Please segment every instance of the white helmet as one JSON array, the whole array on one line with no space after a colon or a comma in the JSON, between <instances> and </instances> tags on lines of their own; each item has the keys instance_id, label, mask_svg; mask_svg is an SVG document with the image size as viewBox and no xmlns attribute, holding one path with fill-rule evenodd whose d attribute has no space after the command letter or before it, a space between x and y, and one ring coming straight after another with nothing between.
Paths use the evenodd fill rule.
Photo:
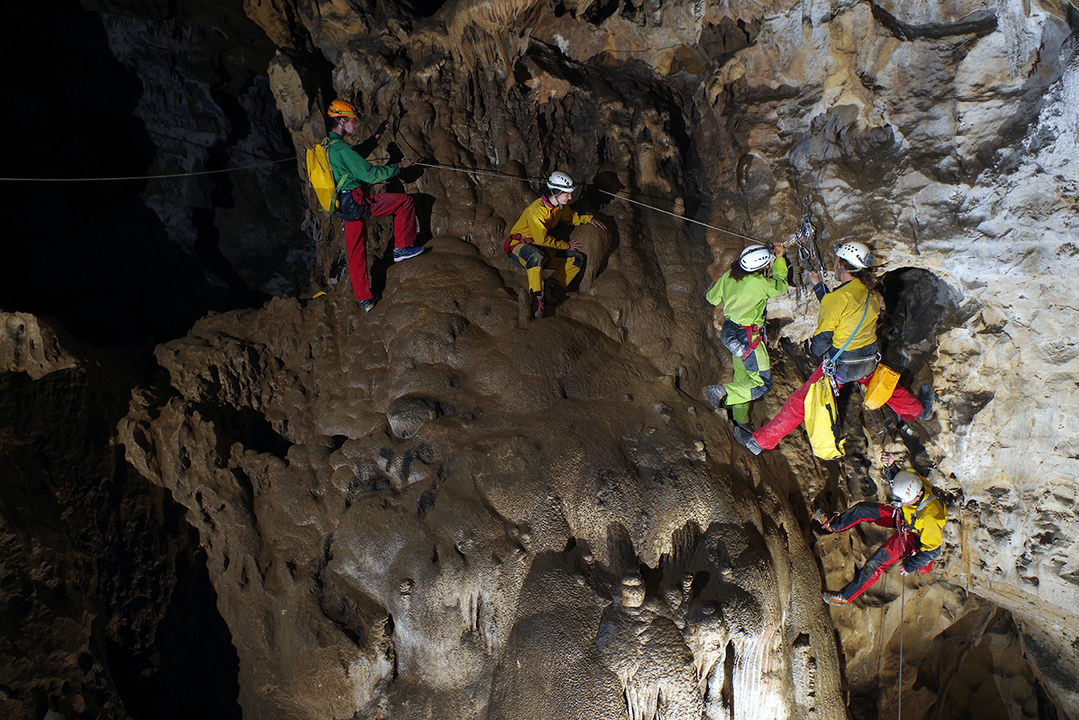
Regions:
<instances>
[{"instance_id":1,"label":"white helmet","mask_svg":"<svg viewBox=\"0 0 1079 720\"><path fill-rule=\"evenodd\" d=\"M548 177L547 185L549 189L558 192L567 192L572 193L576 188L574 181L568 174L560 171L555 171Z\"/></svg>"},{"instance_id":2,"label":"white helmet","mask_svg":"<svg viewBox=\"0 0 1079 720\"><path fill-rule=\"evenodd\" d=\"M773 251L768 245L754 245L745 248L741 253L739 263L742 269L748 272L753 272L767 267L775 258Z\"/></svg>"},{"instance_id":3,"label":"white helmet","mask_svg":"<svg viewBox=\"0 0 1079 720\"><path fill-rule=\"evenodd\" d=\"M872 267L873 263L873 258L870 250L864 243L853 241L848 241L835 246L834 251L836 256L855 269L867 269Z\"/></svg>"},{"instance_id":4,"label":"white helmet","mask_svg":"<svg viewBox=\"0 0 1079 720\"><path fill-rule=\"evenodd\" d=\"M921 478L916 473L906 470L898 473L891 481L891 492L896 502L902 505L906 505L912 503L923 488L923 483Z\"/></svg>"}]
</instances>

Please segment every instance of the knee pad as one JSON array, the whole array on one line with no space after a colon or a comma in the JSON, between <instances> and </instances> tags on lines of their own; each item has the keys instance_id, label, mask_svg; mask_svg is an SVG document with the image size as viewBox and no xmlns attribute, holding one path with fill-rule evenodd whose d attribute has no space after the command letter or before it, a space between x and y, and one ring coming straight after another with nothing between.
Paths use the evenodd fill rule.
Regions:
<instances>
[{"instance_id":1,"label":"knee pad","mask_svg":"<svg viewBox=\"0 0 1079 720\"><path fill-rule=\"evenodd\" d=\"M518 252L521 259L524 263L525 268L530 268L543 267L546 259L546 255L543 251L527 245L520 248Z\"/></svg>"},{"instance_id":2,"label":"knee pad","mask_svg":"<svg viewBox=\"0 0 1079 720\"><path fill-rule=\"evenodd\" d=\"M751 399L757 399L763 396L772 390L774 385L773 379L770 370L760 371L759 375L764 385L754 387L751 392Z\"/></svg>"},{"instance_id":3,"label":"knee pad","mask_svg":"<svg viewBox=\"0 0 1079 720\"><path fill-rule=\"evenodd\" d=\"M586 258L584 254L578 251L570 250L567 253L574 265L579 268L583 268Z\"/></svg>"}]
</instances>

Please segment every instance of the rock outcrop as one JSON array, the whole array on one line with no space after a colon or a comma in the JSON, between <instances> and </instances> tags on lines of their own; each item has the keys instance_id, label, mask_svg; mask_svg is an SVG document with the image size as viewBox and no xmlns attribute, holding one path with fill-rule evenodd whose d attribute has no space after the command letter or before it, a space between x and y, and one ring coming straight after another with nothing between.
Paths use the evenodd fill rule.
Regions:
<instances>
[{"instance_id":1,"label":"rock outcrop","mask_svg":"<svg viewBox=\"0 0 1079 720\"><path fill-rule=\"evenodd\" d=\"M468 0L406 3L269 0L245 8L276 48L264 80L251 80L251 118L281 118L297 149L322 137L324 107L333 96L356 102L370 128L389 118L393 142L374 157L424 161L390 185L415 196L429 253L399 265L374 257L378 305L365 315L351 296L337 224L316 222L310 285L330 290L315 300L280 295L261 308L211 315L155 352L169 379L128 378L108 386L129 407L94 418L56 418L56 424L115 423L130 467L185 507L239 661L239 705L257 718L452 717L740 718L890 716L901 703L903 717L1079 717L1079 592L1076 567L1077 291L1068 281L1079 243L1076 8L1055 2L728 2ZM771 307L775 390L752 409L757 425L775 412L807 368L798 344L810 334L817 307L802 275L842 237L869 241L881 263L888 321L881 329L884 356L909 385L931 382L938 397L933 419L906 427L861 408L857 391L841 399L851 454L839 464L815 461L800 431L756 460L731 441L728 424L699 400L701 386L723 379L727 362L703 293L749 240L790 240L795 290ZM819 591L841 586L886 534L877 528L815 539L809 513L885 496L873 460L882 449L903 453L942 490L950 513L945 554L930 576L889 574L852 606L826 610ZM542 321L527 318L523 274L501 251L506 231L554 168L588 181L577 207L600 215L611 230L576 229L590 258L582 286ZM0 344L5 382L44 394L57 373L78 373L83 359L43 329L32 348L18 333ZM129 52L185 35L184 28L110 18L110 46ZM87 618L68 636L67 658L93 644ZM387 248L389 227L373 221L372 247ZM175 197L157 197L156 210L184 214ZM36 318L10 314L11 322L37 328ZM241 240L231 259L253 258ZM79 676L71 663L49 677ZM66 616L93 615L78 604Z\"/></svg>"}]
</instances>

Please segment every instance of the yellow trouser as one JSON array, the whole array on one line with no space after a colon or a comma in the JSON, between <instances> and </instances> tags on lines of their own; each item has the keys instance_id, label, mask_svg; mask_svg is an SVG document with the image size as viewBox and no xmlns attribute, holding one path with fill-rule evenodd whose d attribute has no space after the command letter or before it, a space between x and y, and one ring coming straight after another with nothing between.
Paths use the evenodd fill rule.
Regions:
<instances>
[{"instance_id":1,"label":"yellow trouser","mask_svg":"<svg viewBox=\"0 0 1079 720\"><path fill-rule=\"evenodd\" d=\"M534 244L518 243L507 253L526 269L529 289L533 293L542 291L542 272L544 267L550 267L554 269L553 277L560 286L568 287L583 267L586 255L575 250L560 250Z\"/></svg>"}]
</instances>

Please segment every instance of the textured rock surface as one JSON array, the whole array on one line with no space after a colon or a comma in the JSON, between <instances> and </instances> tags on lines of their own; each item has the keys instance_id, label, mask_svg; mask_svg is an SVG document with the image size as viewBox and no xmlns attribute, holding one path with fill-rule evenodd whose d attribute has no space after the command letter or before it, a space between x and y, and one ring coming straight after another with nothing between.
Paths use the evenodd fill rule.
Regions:
<instances>
[{"instance_id":1,"label":"textured rock surface","mask_svg":"<svg viewBox=\"0 0 1079 720\"><path fill-rule=\"evenodd\" d=\"M241 656L241 705L261 717L346 717L354 713L441 718L451 706L500 717L647 717L689 714L729 715L732 708L759 707L766 717L843 717L834 641L818 593L817 571L784 487L765 481L733 448L724 423L670 384L642 354L578 320L554 318L518 327L518 302L476 248L459 240L436 237L430 254L393 268L377 313L357 315L349 292L305 303L277 299L260 312L217 316L199 323L187 339L161 346L158 356L180 394L161 406L137 398L121 433L133 464L189 506L209 554L221 607ZM587 317L589 300L565 304Z\"/></svg>"},{"instance_id":2,"label":"textured rock surface","mask_svg":"<svg viewBox=\"0 0 1079 720\"><path fill-rule=\"evenodd\" d=\"M127 458L142 476L172 493L199 534L220 611L239 657L239 702L250 717L735 717L892 717L902 692L903 718L1079 717L1079 592L1076 588L1076 352L1077 130L1076 8L1064 3L972 2L791 3L478 0L431 3L265 1L245 7L277 48L266 75L281 118L299 149L321 137L324 104L335 95L356 101L371 128L387 117L398 145L376 154L512 175L519 180L417 167L398 185L416 196L431 253L387 270L375 313L360 313L346 280L317 301L277 297L261 309L211 316L155 353L169 381L144 379L119 427ZM740 251L742 240L605 196L603 189L766 241L791 237L804 224L822 251L840 237L863 236L885 264L886 356L911 384L933 382L941 401L933 420L896 432L881 413L860 412L857 394L843 400L854 456L837 464L814 461L800 432L755 461L730 443L729 427L694 398L727 370L703 291ZM882 447L905 451L948 495L947 553L930 577L889 575L853 606L824 610L818 591L840 586L885 535L873 529L812 541L808 511L879 496L873 459ZM524 275L501 254L503 234L538 188L533 181L558 167L592 183L578 207L600 213L612 231L576 230L592 259L581 291L544 320L530 323L518 298ZM22 669L6 698L25 714L119 704L101 668L121 663L93 650L96 594L89 591L35 627L57 626L58 664ZM11 398L50 396L51 378L83 371L82 359L32 316L9 314L0 354ZM817 304L802 287L774 306L776 390L753 410L756 423L775 411L806 369L796 344L810 332ZM108 20L110 47L128 59L223 25L196 11L202 31L115 0L100 9L142 20ZM343 277L341 233L318 222L312 284L329 285ZM105 418L51 418L56 427L114 424L135 379L110 383ZM194 78L191 98L208 94L197 59L147 89L180 108L176 77ZM20 573L55 578L70 552L12 554ZM56 549L49 526L26 531L7 511L5 535ZM261 121L275 117L256 78L250 87L256 138L272 137ZM212 106L183 117L210 119L203 148L236 117ZM15 587L9 607L50 597L51 581ZM18 473L34 473L34 455L5 450ZM183 203L159 194L151 202L184 221ZM126 641L134 657L154 646L148 630ZM373 246L386 248L387 224L373 222ZM228 259L255 263L245 240ZM245 67L242 50L220 61ZM115 623L143 616L120 608ZM810 264L796 256L794 278ZM8 415L26 418L21 400Z\"/></svg>"}]
</instances>

